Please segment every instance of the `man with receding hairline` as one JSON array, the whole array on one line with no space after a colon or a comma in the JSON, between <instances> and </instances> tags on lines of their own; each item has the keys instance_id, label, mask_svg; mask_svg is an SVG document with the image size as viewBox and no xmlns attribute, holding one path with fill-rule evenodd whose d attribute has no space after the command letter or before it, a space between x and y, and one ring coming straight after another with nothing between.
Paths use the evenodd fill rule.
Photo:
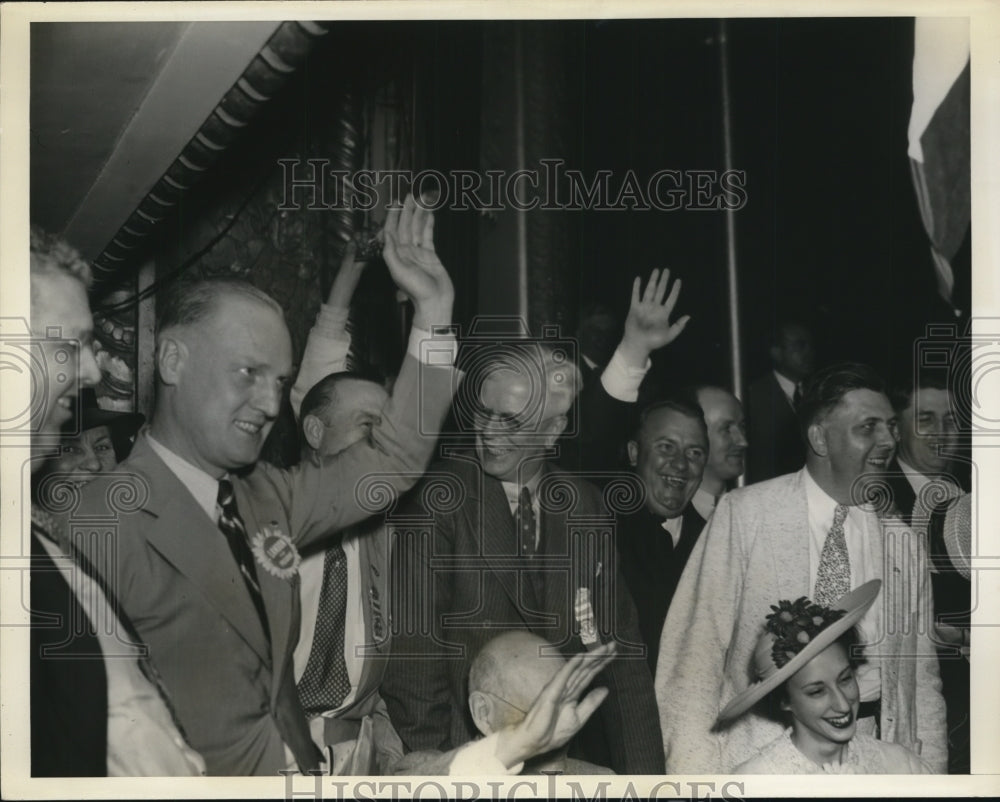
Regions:
<instances>
[{"instance_id":1,"label":"man with receding hairline","mask_svg":"<svg viewBox=\"0 0 1000 802\"><path fill-rule=\"evenodd\" d=\"M321 767L322 756L311 736L297 695L291 666L299 619L298 549L371 515L354 493L359 477L380 472L398 493L408 488L429 460L435 441L422 427L439 427L453 390L453 368L428 365L422 349L432 327L449 324L454 289L433 247L433 216L409 197L403 208L389 211L383 256L395 281L414 303L414 328L394 394L385 406L383 423L368 442L358 442L338 454L283 471L256 460L276 417L292 370L291 340L279 305L248 283L214 278L179 287L162 303L157 335L157 405L151 424L119 471L133 474L135 494L123 510L100 478L84 489L80 512L115 524L83 544L95 564L104 567L121 603L148 644L193 746L205 756L209 775L272 775L289 767L307 771Z\"/></svg>"},{"instance_id":2,"label":"man with receding hairline","mask_svg":"<svg viewBox=\"0 0 1000 802\"><path fill-rule=\"evenodd\" d=\"M732 482L744 473L746 454L748 447L743 410L739 400L725 388L711 385L702 385L695 388L695 393L706 423L709 445L708 455L701 483L691 502L701 517L708 521L719 499L730 487Z\"/></svg>"},{"instance_id":3,"label":"man with receding hairline","mask_svg":"<svg viewBox=\"0 0 1000 802\"><path fill-rule=\"evenodd\" d=\"M809 598L826 605L870 579L882 579L881 598L857 624L868 656L857 677L861 695L857 729L911 749L936 771L943 771L946 763L944 709L936 657L930 638L930 587L924 543L899 520L880 514L869 501L871 491L879 486L895 448L896 419L881 378L865 365L844 363L821 370L806 382L799 408L800 426L809 449L804 470L724 494L690 558L663 628L655 682L668 769L672 773L726 772L744 761L758 746L781 734L781 725L761 715L749 714L722 733L712 729L723 702L749 686L751 657L759 632L759 616L777 599Z\"/></svg>"},{"instance_id":4,"label":"man with receding hairline","mask_svg":"<svg viewBox=\"0 0 1000 802\"><path fill-rule=\"evenodd\" d=\"M415 609L399 609L397 621L427 620L429 627L396 633L382 693L397 731L410 751L453 749L474 739L478 730L469 715L466 681L471 660L497 628L529 630L557 644L565 656L598 647L603 640L617 640L622 650L607 672L608 698L574 743L580 757L624 773L661 774L663 765L650 673L642 657L635 609L625 586L610 539L584 539L610 528L609 515L597 487L547 461L566 425L567 415L579 385L578 369L541 343L497 348L476 362L484 367L473 403L474 452L458 451L431 467L429 481L447 481L456 504L435 509L436 494L415 492L403 515L429 522L429 538L413 545L401 535L394 548L401 576L421 580ZM442 560L456 568L437 567Z\"/></svg>"},{"instance_id":5,"label":"man with receding hairline","mask_svg":"<svg viewBox=\"0 0 1000 802\"><path fill-rule=\"evenodd\" d=\"M566 664L566 659L545 639L530 632L516 630L498 635L484 645L472 663L469 674L469 706L476 728L485 736L520 722L545 687ZM561 747L527 761L521 774L536 774L556 772L572 775L613 774L611 770L586 761L568 757L568 743ZM585 720L606 696L606 689L597 689L591 693L601 694L584 703L580 715Z\"/></svg>"}]
</instances>

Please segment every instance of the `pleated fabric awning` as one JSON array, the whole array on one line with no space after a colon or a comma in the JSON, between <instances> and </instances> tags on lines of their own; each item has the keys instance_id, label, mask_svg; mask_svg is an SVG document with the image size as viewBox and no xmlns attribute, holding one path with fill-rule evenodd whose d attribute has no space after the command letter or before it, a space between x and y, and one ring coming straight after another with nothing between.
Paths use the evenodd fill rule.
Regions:
<instances>
[{"instance_id":1,"label":"pleated fabric awning","mask_svg":"<svg viewBox=\"0 0 1000 802\"><path fill-rule=\"evenodd\" d=\"M147 239L304 62L332 24L325 21L41 24L32 28L31 169L31 219L71 241L93 263L95 280L98 284L135 267Z\"/></svg>"}]
</instances>

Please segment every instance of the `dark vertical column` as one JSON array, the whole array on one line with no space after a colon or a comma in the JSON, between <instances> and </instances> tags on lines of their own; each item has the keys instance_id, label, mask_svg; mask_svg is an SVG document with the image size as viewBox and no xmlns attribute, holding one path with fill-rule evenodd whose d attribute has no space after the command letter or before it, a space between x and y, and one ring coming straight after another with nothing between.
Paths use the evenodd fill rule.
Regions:
<instances>
[{"instance_id":1,"label":"dark vertical column","mask_svg":"<svg viewBox=\"0 0 1000 802\"><path fill-rule=\"evenodd\" d=\"M523 315L535 334L543 325L560 324L567 334L574 323L578 300L579 241L581 213L554 210L554 187L547 187L543 159L562 159L570 166L578 164L582 134L582 23L517 22L489 27L484 41L481 170L502 170L506 175L502 185L516 198L503 198L504 210L492 212L482 220L479 243L479 311L484 314ZM533 209L523 212L511 207L511 199L524 203L539 200ZM518 170L526 170L531 177L512 182L508 179Z\"/></svg>"}]
</instances>

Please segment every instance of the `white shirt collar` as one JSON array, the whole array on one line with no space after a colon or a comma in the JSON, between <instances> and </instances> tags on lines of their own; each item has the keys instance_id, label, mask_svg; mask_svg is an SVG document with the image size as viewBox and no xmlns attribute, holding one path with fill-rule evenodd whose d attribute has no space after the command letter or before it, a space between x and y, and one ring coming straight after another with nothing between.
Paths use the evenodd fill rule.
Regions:
<instances>
[{"instance_id":1,"label":"white shirt collar","mask_svg":"<svg viewBox=\"0 0 1000 802\"><path fill-rule=\"evenodd\" d=\"M663 521L661 525L664 530L669 533L675 547L678 545L681 536L681 532L683 524L683 514L673 518L669 518Z\"/></svg>"},{"instance_id":2,"label":"white shirt collar","mask_svg":"<svg viewBox=\"0 0 1000 802\"><path fill-rule=\"evenodd\" d=\"M820 529L828 530L832 523L838 502L822 489L811 475L807 467L802 468L810 521L819 524Z\"/></svg>"},{"instance_id":3,"label":"white shirt collar","mask_svg":"<svg viewBox=\"0 0 1000 802\"><path fill-rule=\"evenodd\" d=\"M791 404L793 403L794 395L797 385L797 383L781 374L775 369L773 373L783 393Z\"/></svg>"},{"instance_id":4,"label":"white shirt collar","mask_svg":"<svg viewBox=\"0 0 1000 802\"><path fill-rule=\"evenodd\" d=\"M531 493L533 506L537 507L538 503L537 496L537 490L543 470L539 470L536 474L523 485L511 482L501 480L501 484L503 488L508 501L511 506L512 512L515 511L519 503L519 496L522 486L528 488Z\"/></svg>"},{"instance_id":5,"label":"white shirt collar","mask_svg":"<svg viewBox=\"0 0 1000 802\"><path fill-rule=\"evenodd\" d=\"M154 438L147 432L145 436L154 452L159 456L170 470L190 492L198 504L213 522L218 519L217 504L219 478L214 478L196 466L181 457Z\"/></svg>"},{"instance_id":6,"label":"white shirt collar","mask_svg":"<svg viewBox=\"0 0 1000 802\"><path fill-rule=\"evenodd\" d=\"M714 511L718 501L716 497L707 491L700 485L690 502L701 517L707 521Z\"/></svg>"}]
</instances>

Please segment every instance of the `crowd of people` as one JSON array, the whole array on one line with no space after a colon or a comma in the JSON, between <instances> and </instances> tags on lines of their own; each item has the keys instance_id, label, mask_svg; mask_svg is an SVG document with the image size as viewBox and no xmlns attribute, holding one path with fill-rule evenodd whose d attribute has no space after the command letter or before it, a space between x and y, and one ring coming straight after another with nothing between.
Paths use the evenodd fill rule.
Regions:
<instances>
[{"instance_id":1,"label":"crowd of people","mask_svg":"<svg viewBox=\"0 0 1000 802\"><path fill-rule=\"evenodd\" d=\"M640 392L656 351L682 347L687 317L676 315L682 284L663 269L635 282L621 331L603 308L581 326L578 355L537 339L463 345L450 333L454 287L433 246L433 214L411 197L385 221L382 259L414 310L408 350L393 380L362 370L347 371L349 304L365 266L350 244L296 369L282 308L250 282L226 277L178 281L157 298L155 409L150 418L100 410L91 394L101 377L93 356L88 267L65 242L31 229L31 325L45 366L32 419L31 752L33 776L275 775L283 771L347 775L398 774L933 773L969 771L969 493L954 476L955 410L950 391L919 376L892 388L866 364L819 366L808 327L788 320L776 327L769 372L750 386L745 407L729 387L682 383L651 399ZM282 468L259 458L284 403L298 420L300 461ZM56 362L54 328L76 353Z\"/></svg>"}]
</instances>

